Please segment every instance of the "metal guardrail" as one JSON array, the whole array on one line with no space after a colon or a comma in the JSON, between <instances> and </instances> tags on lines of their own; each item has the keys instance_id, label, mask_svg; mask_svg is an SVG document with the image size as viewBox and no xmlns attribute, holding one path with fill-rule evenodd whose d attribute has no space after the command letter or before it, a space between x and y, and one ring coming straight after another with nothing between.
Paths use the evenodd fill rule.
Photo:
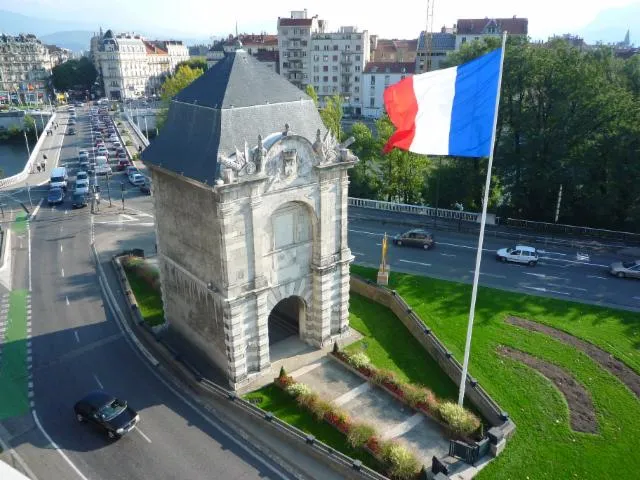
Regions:
<instances>
[{"instance_id":1,"label":"metal guardrail","mask_svg":"<svg viewBox=\"0 0 640 480\"><path fill-rule=\"evenodd\" d=\"M400 213L404 213L449 219L473 222L478 222L480 213L472 212L468 212L430 207L417 205L403 204L376 200L348 197L348 206L354 207L374 209Z\"/></svg>"},{"instance_id":2,"label":"metal guardrail","mask_svg":"<svg viewBox=\"0 0 640 480\"><path fill-rule=\"evenodd\" d=\"M355 460L348 456L316 439L313 435L308 434L297 428L279 419L269 412L263 410L238 396L235 392L228 391L210 380L200 377L200 385L207 390L215 394L232 402L246 412L255 417L264 420L296 440L307 445L343 467L354 470L360 474L362 478L377 480L387 480L389 478L377 472L362 464L361 460Z\"/></svg>"},{"instance_id":3,"label":"metal guardrail","mask_svg":"<svg viewBox=\"0 0 640 480\"><path fill-rule=\"evenodd\" d=\"M505 222L506 226L524 230L550 234L554 234L585 237L624 242L630 242L640 244L640 234L628 232L569 225L525 220L511 218L507 218Z\"/></svg>"},{"instance_id":4,"label":"metal guardrail","mask_svg":"<svg viewBox=\"0 0 640 480\"><path fill-rule=\"evenodd\" d=\"M5 188L25 180L29 175L33 167L35 161L38 157L40 149L45 139L47 130L50 129L56 115L55 111L51 116L47 124L43 130L36 144L32 150L29 158L24 168L21 172L10 177L0 179L0 188Z\"/></svg>"},{"instance_id":5,"label":"metal guardrail","mask_svg":"<svg viewBox=\"0 0 640 480\"><path fill-rule=\"evenodd\" d=\"M147 139L143 133L138 127L133 120L133 119L127 111L124 115L130 127L133 131L138 137L142 144L146 147L151 143L147 140Z\"/></svg>"}]
</instances>

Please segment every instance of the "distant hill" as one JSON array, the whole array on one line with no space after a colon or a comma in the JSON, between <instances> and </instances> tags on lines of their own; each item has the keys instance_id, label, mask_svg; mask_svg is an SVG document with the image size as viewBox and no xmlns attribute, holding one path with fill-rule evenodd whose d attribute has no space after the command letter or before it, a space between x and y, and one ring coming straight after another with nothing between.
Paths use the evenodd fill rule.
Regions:
<instances>
[{"instance_id":1,"label":"distant hill","mask_svg":"<svg viewBox=\"0 0 640 480\"><path fill-rule=\"evenodd\" d=\"M607 9L599 13L595 19L585 27L578 32L588 43L595 43L599 42L608 43L614 43L621 42L625 37L627 30L630 30L630 35L631 43L640 43L640 2L625 6Z\"/></svg>"},{"instance_id":2,"label":"distant hill","mask_svg":"<svg viewBox=\"0 0 640 480\"><path fill-rule=\"evenodd\" d=\"M12 35L16 35L22 33L32 33L39 37L45 35L68 31L92 31L93 27L88 23L84 22L52 20L41 18L28 16L16 13L6 10L0 9L0 32Z\"/></svg>"},{"instance_id":3,"label":"distant hill","mask_svg":"<svg viewBox=\"0 0 640 480\"><path fill-rule=\"evenodd\" d=\"M91 31L78 30L76 31L63 31L39 36L41 41L46 44L52 44L60 47L69 49L75 52L83 51L88 51L90 47L90 40L93 35Z\"/></svg>"}]
</instances>

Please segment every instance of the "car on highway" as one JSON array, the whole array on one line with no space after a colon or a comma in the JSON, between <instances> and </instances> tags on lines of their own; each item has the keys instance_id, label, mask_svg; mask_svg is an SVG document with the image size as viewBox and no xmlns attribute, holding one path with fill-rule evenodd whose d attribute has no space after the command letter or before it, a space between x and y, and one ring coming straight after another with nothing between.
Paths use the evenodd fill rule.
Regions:
<instances>
[{"instance_id":1,"label":"car on highway","mask_svg":"<svg viewBox=\"0 0 640 480\"><path fill-rule=\"evenodd\" d=\"M409 246L421 248L427 250L435 247L435 240L433 234L427 230L419 229L413 229L403 233L395 235L392 240L393 244L399 246Z\"/></svg>"},{"instance_id":2,"label":"car on highway","mask_svg":"<svg viewBox=\"0 0 640 480\"><path fill-rule=\"evenodd\" d=\"M139 186L140 192L146 195L151 195L152 188L151 181L150 179L146 178L145 177L145 182Z\"/></svg>"},{"instance_id":3,"label":"car on highway","mask_svg":"<svg viewBox=\"0 0 640 480\"><path fill-rule=\"evenodd\" d=\"M81 208L87 205L87 194L85 194L80 192L74 191L72 198L71 205L72 203L72 208Z\"/></svg>"},{"instance_id":4,"label":"car on highway","mask_svg":"<svg viewBox=\"0 0 640 480\"><path fill-rule=\"evenodd\" d=\"M69 119L68 124L69 126L73 126L76 125L76 121L73 117Z\"/></svg>"},{"instance_id":5,"label":"car on highway","mask_svg":"<svg viewBox=\"0 0 640 480\"><path fill-rule=\"evenodd\" d=\"M108 158L108 151L106 147L104 146L99 146L97 149L97 155L104 156Z\"/></svg>"},{"instance_id":6,"label":"car on highway","mask_svg":"<svg viewBox=\"0 0 640 480\"><path fill-rule=\"evenodd\" d=\"M522 245L515 245L517 246L497 250L496 255L496 260L503 262L511 262L525 264L531 266L535 266L539 259L538 251L533 247Z\"/></svg>"},{"instance_id":7,"label":"car on highway","mask_svg":"<svg viewBox=\"0 0 640 480\"><path fill-rule=\"evenodd\" d=\"M74 412L77 420L82 423L87 422L94 425L105 432L110 439L117 439L134 429L140 418L139 414L124 401L103 391L96 391L90 393L80 400L74 406Z\"/></svg>"},{"instance_id":8,"label":"car on highway","mask_svg":"<svg viewBox=\"0 0 640 480\"><path fill-rule=\"evenodd\" d=\"M76 132L75 128L71 127L70 127L67 132L68 135L75 135L76 133Z\"/></svg>"},{"instance_id":9,"label":"car on highway","mask_svg":"<svg viewBox=\"0 0 640 480\"><path fill-rule=\"evenodd\" d=\"M124 171L130 164L127 158L120 158L116 167L117 170L120 171Z\"/></svg>"},{"instance_id":10,"label":"car on highway","mask_svg":"<svg viewBox=\"0 0 640 480\"><path fill-rule=\"evenodd\" d=\"M610 265L609 269L609 273L619 278L640 278L640 260L633 260L635 261L619 262L615 262Z\"/></svg>"},{"instance_id":11,"label":"car on highway","mask_svg":"<svg viewBox=\"0 0 640 480\"><path fill-rule=\"evenodd\" d=\"M88 158L89 157L89 153L88 150L84 149L80 149L78 152L78 158L81 162L84 158Z\"/></svg>"},{"instance_id":12,"label":"car on highway","mask_svg":"<svg viewBox=\"0 0 640 480\"><path fill-rule=\"evenodd\" d=\"M47 198L47 201L49 205L55 205L60 204L63 202L64 198L64 192L62 188L54 187L49 190Z\"/></svg>"},{"instance_id":13,"label":"car on highway","mask_svg":"<svg viewBox=\"0 0 640 480\"><path fill-rule=\"evenodd\" d=\"M144 176L138 173L134 173L130 175L129 174L128 179L131 184L135 186L140 186L144 184L145 180Z\"/></svg>"}]
</instances>

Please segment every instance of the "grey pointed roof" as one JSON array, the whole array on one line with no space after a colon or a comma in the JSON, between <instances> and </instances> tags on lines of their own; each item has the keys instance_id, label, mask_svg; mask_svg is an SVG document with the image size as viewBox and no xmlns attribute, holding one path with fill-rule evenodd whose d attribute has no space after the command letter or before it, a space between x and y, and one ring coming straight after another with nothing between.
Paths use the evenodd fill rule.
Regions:
<instances>
[{"instance_id":1,"label":"grey pointed roof","mask_svg":"<svg viewBox=\"0 0 640 480\"><path fill-rule=\"evenodd\" d=\"M236 148L243 150L245 140L251 146L256 145L259 133L263 138L273 133L284 131L286 123L290 125L291 133L302 135L313 142L319 128L323 134L326 130L312 99L285 79L253 58L243 49L227 54L224 59L213 66L191 84L181 91L171 100L167 120L159 135L142 154L143 162L156 165L212 186L218 176L218 155L232 155Z\"/></svg>"}]
</instances>

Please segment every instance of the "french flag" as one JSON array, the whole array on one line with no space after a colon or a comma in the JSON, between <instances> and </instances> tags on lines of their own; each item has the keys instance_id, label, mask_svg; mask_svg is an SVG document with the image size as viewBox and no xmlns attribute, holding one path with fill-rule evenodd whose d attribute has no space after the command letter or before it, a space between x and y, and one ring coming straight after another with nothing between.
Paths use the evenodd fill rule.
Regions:
<instances>
[{"instance_id":1,"label":"french flag","mask_svg":"<svg viewBox=\"0 0 640 480\"><path fill-rule=\"evenodd\" d=\"M463 65L411 76L387 88L384 93L384 101L387 112L396 130L383 149L385 153L390 152L394 147L420 154L467 157L486 157L490 155L494 120L502 60L502 49L497 49Z\"/></svg>"}]
</instances>

